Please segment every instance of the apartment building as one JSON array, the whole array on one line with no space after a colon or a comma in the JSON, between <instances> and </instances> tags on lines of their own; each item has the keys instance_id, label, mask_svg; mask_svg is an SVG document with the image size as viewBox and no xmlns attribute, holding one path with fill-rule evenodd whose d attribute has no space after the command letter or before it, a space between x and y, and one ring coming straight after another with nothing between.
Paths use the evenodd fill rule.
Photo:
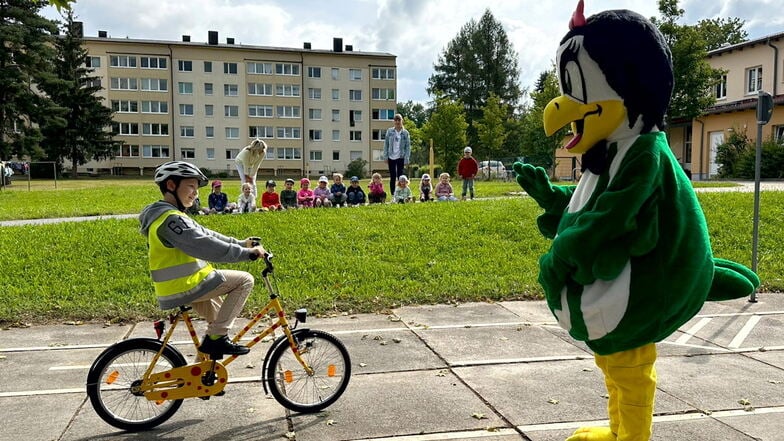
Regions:
<instances>
[{"instance_id":1,"label":"apartment building","mask_svg":"<svg viewBox=\"0 0 784 441\"><path fill-rule=\"evenodd\" d=\"M109 37L105 31L99 31L99 37L84 37L84 46L89 53L88 63L103 86L101 93L107 105L114 110L115 129L122 144L114 159L91 162L80 168L81 173L150 174L157 165L168 160L186 160L214 172L236 173L234 158L241 149L257 137L265 140L269 147L261 172L274 175L316 175L344 172L351 160L364 159L370 170L387 168L381 158L385 130L391 126L396 107L396 56L388 53L354 51L351 45L343 45L342 38L334 38L332 50L313 49L307 41L301 49L242 45L229 38L220 44L218 32L209 30L207 42L192 42L190 36L184 35L181 41L157 41Z\"/></svg>"},{"instance_id":2,"label":"apartment building","mask_svg":"<svg viewBox=\"0 0 784 441\"><path fill-rule=\"evenodd\" d=\"M707 60L711 67L725 71L721 82L713 89L717 102L701 116L691 121L675 121L668 130L671 148L685 169L691 172L692 180L702 180L714 178L719 173L716 159L717 147L725 142L730 133L737 130L745 131L749 139L756 141L757 135L756 104L759 91L765 91L773 96L775 106L770 123L763 127L762 137L763 141L772 137L784 142L784 32L713 50L708 53Z\"/></svg>"}]
</instances>

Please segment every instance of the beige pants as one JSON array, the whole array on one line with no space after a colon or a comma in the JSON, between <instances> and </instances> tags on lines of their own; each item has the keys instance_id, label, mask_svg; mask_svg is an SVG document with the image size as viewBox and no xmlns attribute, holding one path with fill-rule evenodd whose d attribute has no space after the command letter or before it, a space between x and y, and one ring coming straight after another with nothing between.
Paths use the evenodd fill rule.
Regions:
<instances>
[{"instance_id":1,"label":"beige pants","mask_svg":"<svg viewBox=\"0 0 784 441\"><path fill-rule=\"evenodd\" d=\"M246 301L254 286L254 279L252 275L244 271L228 270L218 270L225 278L224 282L215 289L192 303L193 307L198 314L205 318L209 324L206 331L207 335L227 335L234 322L235 318L241 313Z\"/></svg>"}]
</instances>

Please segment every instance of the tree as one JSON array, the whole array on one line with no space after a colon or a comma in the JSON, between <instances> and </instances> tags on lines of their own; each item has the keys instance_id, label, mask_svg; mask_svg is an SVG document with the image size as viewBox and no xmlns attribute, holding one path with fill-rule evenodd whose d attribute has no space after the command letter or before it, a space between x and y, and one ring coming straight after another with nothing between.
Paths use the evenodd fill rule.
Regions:
<instances>
[{"instance_id":1,"label":"tree","mask_svg":"<svg viewBox=\"0 0 784 441\"><path fill-rule=\"evenodd\" d=\"M659 0L660 18L652 18L652 22L659 28L671 50L672 54L675 83L667 119L678 118L695 119L716 102L711 88L721 79L722 71L712 68L706 60L707 52L728 43L738 43L745 40L747 34L740 29L743 23L739 18L703 20L694 26L679 25L678 22L686 12L678 6L678 0Z\"/></svg>"},{"instance_id":2,"label":"tree","mask_svg":"<svg viewBox=\"0 0 784 441\"><path fill-rule=\"evenodd\" d=\"M407 121L413 122L416 126L421 128L427 119L429 111L420 103L410 100L404 103L397 103L397 112L401 114Z\"/></svg>"},{"instance_id":3,"label":"tree","mask_svg":"<svg viewBox=\"0 0 784 441\"><path fill-rule=\"evenodd\" d=\"M56 162L60 168L66 159L70 160L72 177L77 178L77 166L85 164L92 159L99 160L113 157L117 146L113 139L115 133L109 130L112 125L112 110L101 103L104 99L96 94L101 89L96 76L90 76L91 70L86 66L87 52L82 46L82 38L73 19L73 12L69 9L65 13L64 35L55 41L57 56L54 66L56 77L41 84L41 88L59 106L65 110L66 114L65 124L52 124L43 128L44 140L42 144L48 159Z\"/></svg>"},{"instance_id":4,"label":"tree","mask_svg":"<svg viewBox=\"0 0 784 441\"><path fill-rule=\"evenodd\" d=\"M41 138L40 127L44 127L59 118L60 112L49 98L35 90L36 85L42 84L53 76L50 71L54 54L52 46L53 36L58 30L54 22L41 17L38 13L49 2L42 0L2 0L0 4L0 36L2 40L0 47L0 159L7 159L14 154L20 158L27 156L34 159L41 157L43 153L38 144Z\"/></svg>"},{"instance_id":5,"label":"tree","mask_svg":"<svg viewBox=\"0 0 784 441\"><path fill-rule=\"evenodd\" d=\"M463 103L439 96L436 100L436 107L431 116L422 129L426 139L433 139L435 152L437 159L441 163L443 171L454 172L458 161L466 144L466 129L468 125L465 118Z\"/></svg>"},{"instance_id":6,"label":"tree","mask_svg":"<svg viewBox=\"0 0 784 441\"><path fill-rule=\"evenodd\" d=\"M517 105L522 95L519 83L518 55L511 44L502 26L487 8L479 21L471 20L463 26L456 37L448 43L446 50L439 56L438 63L434 65L435 73L429 77L427 90L430 95L441 96L464 104L468 122L481 118L481 109L486 103L491 94L495 94L501 102L513 107Z\"/></svg>"},{"instance_id":7,"label":"tree","mask_svg":"<svg viewBox=\"0 0 784 441\"><path fill-rule=\"evenodd\" d=\"M543 115L544 109L549 102L561 94L559 88L557 76L555 72L555 65L549 71L545 71L540 74L531 97L532 104L529 110L523 118L522 140L523 144L522 152L528 162L549 169L551 176L554 172L555 160L555 150L561 147L563 139L568 133L568 127L561 128L550 137L546 136L543 125Z\"/></svg>"},{"instance_id":8,"label":"tree","mask_svg":"<svg viewBox=\"0 0 784 441\"><path fill-rule=\"evenodd\" d=\"M505 124L508 113L505 105L501 104L500 100L495 94L491 94L486 104L482 109L482 119L474 122L476 126L479 140L482 147L481 152L489 160L493 158L498 158L507 136ZM479 157L480 152L475 150L475 156Z\"/></svg>"}]
</instances>

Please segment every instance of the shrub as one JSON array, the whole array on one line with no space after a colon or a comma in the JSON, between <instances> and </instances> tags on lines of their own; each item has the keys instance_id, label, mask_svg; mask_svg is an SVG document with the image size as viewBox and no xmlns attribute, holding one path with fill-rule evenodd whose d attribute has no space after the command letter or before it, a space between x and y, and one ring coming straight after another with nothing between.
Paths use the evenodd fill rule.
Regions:
<instances>
[{"instance_id":1,"label":"shrub","mask_svg":"<svg viewBox=\"0 0 784 441\"><path fill-rule=\"evenodd\" d=\"M751 151L753 156L754 149L745 131L736 127L726 142L717 147L716 161L719 166L719 177L726 178L732 178L739 177L739 171L738 166L740 165L741 159Z\"/></svg>"},{"instance_id":2,"label":"shrub","mask_svg":"<svg viewBox=\"0 0 784 441\"><path fill-rule=\"evenodd\" d=\"M360 158L359 158L350 162L346 171L345 176L349 177L353 176L357 176L361 179L365 179L365 167L367 166L368 162Z\"/></svg>"}]
</instances>

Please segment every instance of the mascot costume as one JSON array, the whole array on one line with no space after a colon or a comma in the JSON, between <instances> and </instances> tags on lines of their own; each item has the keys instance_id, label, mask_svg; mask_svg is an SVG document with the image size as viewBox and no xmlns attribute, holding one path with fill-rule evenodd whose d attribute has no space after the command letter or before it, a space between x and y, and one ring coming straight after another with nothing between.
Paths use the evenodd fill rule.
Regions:
<instances>
[{"instance_id":1,"label":"mascot costume","mask_svg":"<svg viewBox=\"0 0 784 441\"><path fill-rule=\"evenodd\" d=\"M540 258L539 281L544 289L548 307L573 338L584 342L595 354L595 362L604 374L608 395L609 427L587 427L578 429L567 441L643 441L650 440L656 380L656 343L670 335L699 311L706 300L726 300L750 295L760 285L757 275L742 265L712 256L706 221L691 184L671 151L662 129L673 86L672 56L661 33L645 17L627 10L604 11L585 19L581 0L557 52L556 66L562 95L549 102L544 111L544 128L548 136L570 123L574 137L563 147L581 156L583 174L577 186L552 186L544 169L516 162L517 183L545 210L536 220L541 234L553 240L549 251Z\"/></svg>"}]
</instances>

